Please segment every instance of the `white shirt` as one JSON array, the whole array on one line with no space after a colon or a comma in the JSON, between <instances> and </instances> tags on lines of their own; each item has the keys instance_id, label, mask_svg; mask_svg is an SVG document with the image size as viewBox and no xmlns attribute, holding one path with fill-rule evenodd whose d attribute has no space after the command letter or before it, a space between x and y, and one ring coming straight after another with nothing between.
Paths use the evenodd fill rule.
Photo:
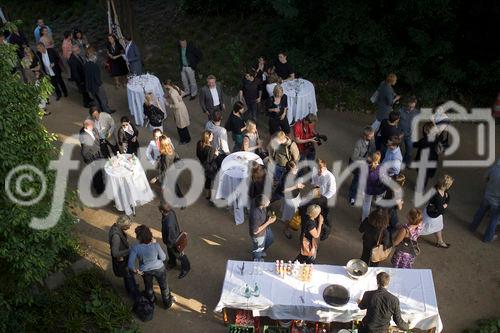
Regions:
<instances>
[{"instance_id":1,"label":"white shirt","mask_svg":"<svg viewBox=\"0 0 500 333\"><path fill-rule=\"evenodd\" d=\"M332 198L336 193L336 182L335 177L329 170L325 170L321 175L318 175L317 169L313 169L312 185L320 187L321 196L322 195L328 199Z\"/></svg>"},{"instance_id":2,"label":"white shirt","mask_svg":"<svg viewBox=\"0 0 500 333\"><path fill-rule=\"evenodd\" d=\"M213 102L213 106L217 106L220 105L220 102L218 94L216 87L212 88L210 88L210 91L212 96Z\"/></svg>"},{"instance_id":3,"label":"white shirt","mask_svg":"<svg viewBox=\"0 0 500 333\"><path fill-rule=\"evenodd\" d=\"M45 53L42 53L42 60L45 66L46 70L47 73L51 76L55 76L55 74L51 66L50 60L48 54L47 50Z\"/></svg>"},{"instance_id":4,"label":"white shirt","mask_svg":"<svg viewBox=\"0 0 500 333\"><path fill-rule=\"evenodd\" d=\"M95 142L95 137L93 131L86 129L83 130L88 133L92 138Z\"/></svg>"},{"instance_id":5,"label":"white shirt","mask_svg":"<svg viewBox=\"0 0 500 333\"><path fill-rule=\"evenodd\" d=\"M160 156L160 152L158 148L158 146L155 140L151 140L148 145L146 152L146 156L149 162L153 165L155 165Z\"/></svg>"}]
</instances>

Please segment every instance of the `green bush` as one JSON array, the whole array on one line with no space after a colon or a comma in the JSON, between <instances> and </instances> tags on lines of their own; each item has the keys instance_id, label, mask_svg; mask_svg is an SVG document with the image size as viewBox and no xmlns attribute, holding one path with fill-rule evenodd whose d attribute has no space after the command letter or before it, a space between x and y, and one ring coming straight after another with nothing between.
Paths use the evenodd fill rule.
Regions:
<instances>
[{"instance_id":1,"label":"green bush","mask_svg":"<svg viewBox=\"0 0 500 333\"><path fill-rule=\"evenodd\" d=\"M34 303L35 292L49 273L59 268L72 258L77 250L76 241L72 234L74 219L65 205L57 225L47 230L36 230L28 226L34 216L42 218L48 215L50 209L55 176L49 168L50 161L57 158L57 152L54 147L55 135L48 133L41 120L43 114L38 105L41 98L45 98L54 90L46 77L37 85L23 83L18 72L12 74L13 66L17 61L15 46L1 44L0 49L0 108L0 148L2 155L0 166L1 189L5 189L6 175L15 167L27 164L38 168L46 177L47 192L38 203L30 206L19 205L9 199L5 191L0 191L0 332L11 321L18 308ZM26 180L20 183L20 187L25 193L23 199L28 200L37 196L42 188L42 180L31 171L28 175L34 178L30 181ZM16 180L7 185L12 192L16 194Z\"/></svg>"}]
</instances>

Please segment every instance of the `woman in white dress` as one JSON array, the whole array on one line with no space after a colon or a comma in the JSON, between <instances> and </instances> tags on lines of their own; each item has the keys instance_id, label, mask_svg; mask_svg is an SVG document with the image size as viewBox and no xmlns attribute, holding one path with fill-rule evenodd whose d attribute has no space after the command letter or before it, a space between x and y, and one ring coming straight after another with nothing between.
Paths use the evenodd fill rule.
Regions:
<instances>
[{"instance_id":1,"label":"woman in white dress","mask_svg":"<svg viewBox=\"0 0 500 333\"><path fill-rule=\"evenodd\" d=\"M450 175L443 175L435 186L436 193L434 195L429 201L423 213L423 227L421 235L427 235L434 234L436 238L436 247L443 248L447 248L451 245L443 241L442 231L444 227L443 222L443 215L448 207L449 203L450 197L448 192L452 185L454 180Z\"/></svg>"},{"instance_id":2,"label":"woman in white dress","mask_svg":"<svg viewBox=\"0 0 500 333\"><path fill-rule=\"evenodd\" d=\"M294 161L290 161L287 165L287 171L283 176L281 182L275 190L280 193L277 195L283 196L282 212L281 216L281 220L285 222L285 227L284 232L285 236L289 239L292 237L289 225L289 221L293 218L301 202L300 191L304 186L301 177L297 179L298 171L298 167Z\"/></svg>"},{"instance_id":3,"label":"woman in white dress","mask_svg":"<svg viewBox=\"0 0 500 333\"><path fill-rule=\"evenodd\" d=\"M164 86L167 92L167 98L168 106L172 109L174 116L178 133L180 140L180 144L185 144L190 143L191 139L188 127L190 124L190 119L188 111L186 106L182 98L183 93L179 87L175 85L168 79Z\"/></svg>"}]
</instances>

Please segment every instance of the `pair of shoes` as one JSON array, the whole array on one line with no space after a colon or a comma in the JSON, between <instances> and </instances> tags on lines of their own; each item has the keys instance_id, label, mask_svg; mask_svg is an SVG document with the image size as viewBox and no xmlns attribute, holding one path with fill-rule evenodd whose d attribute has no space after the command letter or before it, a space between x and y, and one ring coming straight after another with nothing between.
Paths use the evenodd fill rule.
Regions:
<instances>
[{"instance_id":1,"label":"pair of shoes","mask_svg":"<svg viewBox=\"0 0 500 333\"><path fill-rule=\"evenodd\" d=\"M190 270L182 270L179 275L178 278L179 279L181 279L187 276Z\"/></svg>"},{"instance_id":2,"label":"pair of shoes","mask_svg":"<svg viewBox=\"0 0 500 333\"><path fill-rule=\"evenodd\" d=\"M451 244L443 242L441 243L437 242L435 246L439 248L449 248Z\"/></svg>"},{"instance_id":3,"label":"pair of shoes","mask_svg":"<svg viewBox=\"0 0 500 333\"><path fill-rule=\"evenodd\" d=\"M196 94L195 96L191 96L190 99L191 100L197 99L196 98Z\"/></svg>"},{"instance_id":4,"label":"pair of shoes","mask_svg":"<svg viewBox=\"0 0 500 333\"><path fill-rule=\"evenodd\" d=\"M285 229L284 231L283 229L283 232L286 238L288 239L292 239L292 235L289 229Z\"/></svg>"},{"instance_id":5,"label":"pair of shoes","mask_svg":"<svg viewBox=\"0 0 500 333\"><path fill-rule=\"evenodd\" d=\"M110 108L109 113L110 114L112 114L116 112L116 110L111 110Z\"/></svg>"},{"instance_id":6,"label":"pair of shoes","mask_svg":"<svg viewBox=\"0 0 500 333\"><path fill-rule=\"evenodd\" d=\"M173 296L170 295L168 299L164 300L163 299L163 304L165 308L165 309L169 309L172 305L174 300Z\"/></svg>"},{"instance_id":7,"label":"pair of shoes","mask_svg":"<svg viewBox=\"0 0 500 333\"><path fill-rule=\"evenodd\" d=\"M356 200L351 198L349 202L349 203L352 208L355 204Z\"/></svg>"}]
</instances>

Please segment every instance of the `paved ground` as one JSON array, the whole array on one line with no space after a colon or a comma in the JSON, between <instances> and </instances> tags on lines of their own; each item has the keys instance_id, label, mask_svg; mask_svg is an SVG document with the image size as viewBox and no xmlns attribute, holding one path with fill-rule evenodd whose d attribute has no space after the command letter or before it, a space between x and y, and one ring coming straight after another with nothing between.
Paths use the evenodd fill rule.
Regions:
<instances>
[{"instance_id":1,"label":"paved ground","mask_svg":"<svg viewBox=\"0 0 500 333\"><path fill-rule=\"evenodd\" d=\"M483 244L477 235L470 234L466 228L482 196L484 169L457 168L445 170L457 179L451 191L450 209L445 218L445 239L453 245L447 250L435 248L430 242L421 241L422 254L417 259L416 268L432 268L440 311L446 332L455 333L471 326L476 319L500 316L498 304L500 300L500 271L499 240L491 244ZM183 228L190 233L190 242L187 253L192 263L192 271L184 280L177 280L178 271L169 272L169 283L178 301L169 312L158 307L153 320L140 326L144 332L225 332L220 315L213 312L220 294L227 259L250 259L248 225L235 226L227 210L209 207L202 198L195 205L177 213ZM357 229L361 210L348 207L346 200L347 187L344 183L340 189L337 205L332 211L333 223L333 237L320 244L318 262L341 265L361 255L361 240ZM320 147L318 155L330 163L336 160L346 161L351 149L363 126L371 122L371 116L355 113L338 113L320 110L320 131L329 136L329 142ZM86 209L77 212L82 220L76 227L83 242L88 245L89 253L100 263L119 292L123 294L121 280L114 277L110 265L107 232L119 213L110 205L100 209ZM88 111L80 105L80 97L72 85L69 97L50 104L51 116L44 118L44 122L50 131L57 133L61 139L78 132ZM291 242L281 234L282 225L274 225L275 242L268 252L268 260L293 258L298 250L297 234ZM155 236L160 237L160 216L156 208L158 199L151 203L137 209L136 223L147 224L156 231ZM118 110L113 116L117 122L122 115L128 115L126 89L117 90L107 83L106 88L112 108ZM197 100L186 102L192 118L190 130L194 139L198 138L204 121ZM460 130L468 138L461 155L467 155L474 149L474 130L463 125ZM177 146L180 157L195 157L195 140L188 145ZM167 121L166 131L177 141L177 136L171 115ZM150 133L144 129L140 129L140 144L145 145L150 139ZM74 188L78 178L77 172L71 174L70 186ZM412 200L407 192L405 210L409 210ZM409 173L410 185L414 184L414 173ZM74 156L79 160L79 149L75 149ZM496 156L500 156L498 146ZM500 134L497 127L497 139Z\"/></svg>"}]
</instances>

